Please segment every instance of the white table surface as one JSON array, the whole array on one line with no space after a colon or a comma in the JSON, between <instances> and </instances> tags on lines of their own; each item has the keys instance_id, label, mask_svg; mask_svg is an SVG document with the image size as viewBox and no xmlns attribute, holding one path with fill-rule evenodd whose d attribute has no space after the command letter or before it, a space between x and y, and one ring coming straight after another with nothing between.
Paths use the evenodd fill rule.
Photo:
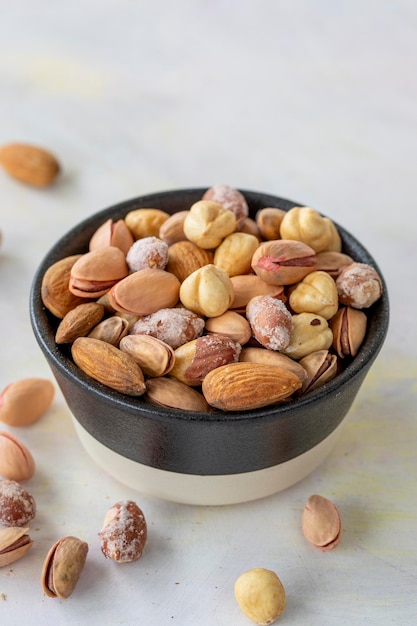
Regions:
<instances>
[{"instance_id":1,"label":"white table surface","mask_svg":"<svg viewBox=\"0 0 417 626\"><path fill-rule=\"evenodd\" d=\"M186 1L76 0L69 2L16 0L1 3L0 36L0 144L16 141L36 143L52 150L60 159L64 171L54 187L44 190L29 188L0 173L0 228L4 236L0 251L0 387L27 376L52 376L31 332L27 298L35 269L55 240L68 229L97 210L134 196L172 188L206 186L218 183L280 195L314 207L345 226L370 249L386 277L391 299L390 333L345 422L340 439L328 459L307 479L282 493L257 502L223 507L195 507L161 501L135 492L110 478L91 461L75 436L68 408L58 390L52 407L35 425L21 429L2 427L18 436L30 449L37 463L37 474L25 485L36 497L39 512L30 529L36 544L25 558L0 571L0 625L30 623L69 625L94 624L211 625L243 626L250 623L234 601L233 588L237 575L254 566L276 570L287 590L288 606L278 623L305 626L414 624L417 616L417 421L416 300L417 6L412 0L343 2L295 0ZM97 535L107 508L119 499L134 498L146 513L150 538L141 560L127 566L108 562L100 553ZM39 581L43 557L56 538L70 534L86 539L91 546L86 566L72 597L66 601L44 597ZM321 493L338 504L345 529L337 549L324 554L307 545L299 526L304 501L313 493Z\"/></svg>"}]
</instances>

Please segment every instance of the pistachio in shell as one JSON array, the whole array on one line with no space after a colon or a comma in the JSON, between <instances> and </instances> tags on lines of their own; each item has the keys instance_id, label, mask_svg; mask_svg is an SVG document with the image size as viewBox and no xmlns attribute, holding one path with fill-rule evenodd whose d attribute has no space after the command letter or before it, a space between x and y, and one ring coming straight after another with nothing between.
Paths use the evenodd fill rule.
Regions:
<instances>
[{"instance_id":1,"label":"pistachio in shell","mask_svg":"<svg viewBox=\"0 0 417 626\"><path fill-rule=\"evenodd\" d=\"M342 533L342 527L340 514L335 504L328 499L320 495L315 494L309 497L304 508L302 515L302 530L304 535L309 542L323 551L328 551L332 549L339 543Z\"/></svg>"},{"instance_id":2,"label":"pistachio in shell","mask_svg":"<svg viewBox=\"0 0 417 626\"><path fill-rule=\"evenodd\" d=\"M28 534L29 528L14 527L10 527L0 530L0 568L11 564L24 556L32 546L33 542Z\"/></svg>"},{"instance_id":3,"label":"pistachio in shell","mask_svg":"<svg viewBox=\"0 0 417 626\"><path fill-rule=\"evenodd\" d=\"M54 598L66 599L72 594L84 567L88 551L88 543L73 536L68 536L60 539L52 546L47 555L44 562L42 571L41 582L44 593L48 596Z\"/></svg>"}]
</instances>

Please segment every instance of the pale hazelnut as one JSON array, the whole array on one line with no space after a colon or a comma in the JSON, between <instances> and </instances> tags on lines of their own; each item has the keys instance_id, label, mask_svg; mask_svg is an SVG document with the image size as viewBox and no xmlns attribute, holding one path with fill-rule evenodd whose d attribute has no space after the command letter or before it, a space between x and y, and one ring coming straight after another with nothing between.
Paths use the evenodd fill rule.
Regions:
<instances>
[{"instance_id":1,"label":"pale hazelnut","mask_svg":"<svg viewBox=\"0 0 417 626\"><path fill-rule=\"evenodd\" d=\"M334 224L329 218L321 216L317 211L309 207L304 206L293 208L288 211L281 222L280 232L283 239L290 239L305 243L317 253L324 251L341 251L341 238Z\"/></svg>"},{"instance_id":2,"label":"pale hazelnut","mask_svg":"<svg viewBox=\"0 0 417 626\"><path fill-rule=\"evenodd\" d=\"M311 353L323 349L329 349L333 341L333 334L326 319L321 316L306 312L298 314L292 316L293 328L290 343L283 351L286 355L298 360Z\"/></svg>"},{"instance_id":3,"label":"pale hazelnut","mask_svg":"<svg viewBox=\"0 0 417 626\"><path fill-rule=\"evenodd\" d=\"M232 304L234 297L234 292L231 280L227 273L223 269L218 267L213 264L209 264L195 271L185 279L181 285L179 295L181 303L187 308L195 313L209 317L215 317L224 313Z\"/></svg>"},{"instance_id":4,"label":"pale hazelnut","mask_svg":"<svg viewBox=\"0 0 417 626\"><path fill-rule=\"evenodd\" d=\"M336 314L339 305L338 296L335 280L327 272L321 271L314 271L306 276L302 281L295 286L289 297L289 304L292 310L297 313L308 312L318 314L328 320Z\"/></svg>"},{"instance_id":5,"label":"pale hazelnut","mask_svg":"<svg viewBox=\"0 0 417 626\"><path fill-rule=\"evenodd\" d=\"M212 249L217 247L225 237L236 230L236 220L235 215L220 204L211 201L201 200L192 205L189 212L184 221L184 232L187 238L200 247L206 249Z\"/></svg>"},{"instance_id":6,"label":"pale hazelnut","mask_svg":"<svg viewBox=\"0 0 417 626\"><path fill-rule=\"evenodd\" d=\"M259 242L257 238L250 234L240 232L236 232L226 236L214 252L214 264L227 272L229 276L234 276L248 273L251 269L251 262L254 252L258 248Z\"/></svg>"},{"instance_id":7,"label":"pale hazelnut","mask_svg":"<svg viewBox=\"0 0 417 626\"><path fill-rule=\"evenodd\" d=\"M170 216L170 214L157 208L139 208L129 211L124 219L127 226L135 239L152 236L158 237L162 225Z\"/></svg>"},{"instance_id":8,"label":"pale hazelnut","mask_svg":"<svg viewBox=\"0 0 417 626\"><path fill-rule=\"evenodd\" d=\"M284 611L286 606L286 593L283 585L276 573L270 570L263 568L255 568L245 572L239 576L235 583L234 589L235 597L239 606L243 612L251 621L260 626L266 626L276 621Z\"/></svg>"}]
</instances>

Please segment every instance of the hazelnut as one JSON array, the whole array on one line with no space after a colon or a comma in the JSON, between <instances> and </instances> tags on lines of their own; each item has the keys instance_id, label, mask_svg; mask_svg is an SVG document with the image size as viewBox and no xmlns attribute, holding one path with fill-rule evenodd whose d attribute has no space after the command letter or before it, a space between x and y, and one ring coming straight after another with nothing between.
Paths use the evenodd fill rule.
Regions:
<instances>
[{"instance_id":1,"label":"hazelnut","mask_svg":"<svg viewBox=\"0 0 417 626\"><path fill-rule=\"evenodd\" d=\"M268 569L262 568L255 568L242 573L236 581L234 589L235 597L242 611L251 621L260 626L272 624L278 619L285 609L286 605L286 594L282 583L276 573Z\"/></svg>"}]
</instances>

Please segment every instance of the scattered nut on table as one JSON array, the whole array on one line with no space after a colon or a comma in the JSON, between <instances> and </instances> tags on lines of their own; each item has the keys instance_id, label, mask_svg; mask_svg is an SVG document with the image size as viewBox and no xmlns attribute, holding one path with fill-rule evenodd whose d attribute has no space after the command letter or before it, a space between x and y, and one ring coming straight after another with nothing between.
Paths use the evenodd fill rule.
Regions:
<instances>
[{"instance_id":1,"label":"scattered nut on table","mask_svg":"<svg viewBox=\"0 0 417 626\"><path fill-rule=\"evenodd\" d=\"M0 475L10 480L19 481L26 481L33 477L36 468L34 459L28 448L15 436L8 432L2 431L0 434Z\"/></svg>"},{"instance_id":2,"label":"scattered nut on table","mask_svg":"<svg viewBox=\"0 0 417 626\"><path fill-rule=\"evenodd\" d=\"M89 548L88 543L74 536L67 536L58 540L50 549L44 561L41 577L41 583L44 593L48 596L54 598L67 599L73 592L78 581L85 564Z\"/></svg>"},{"instance_id":3,"label":"scattered nut on table","mask_svg":"<svg viewBox=\"0 0 417 626\"><path fill-rule=\"evenodd\" d=\"M6 424L13 427L27 426L38 420L47 410L51 404L54 396L55 390L53 383L48 379L32 377L16 381L6 386L0 395L0 420Z\"/></svg>"},{"instance_id":4,"label":"scattered nut on table","mask_svg":"<svg viewBox=\"0 0 417 626\"><path fill-rule=\"evenodd\" d=\"M11 564L24 556L32 546L33 542L28 534L29 528L13 527L0 530L0 568Z\"/></svg>"},{"instance_id":5,"label":"scattered nut on table","mask_svg":"<svg viewBox=\"0 0 417 626\"><path fill-rule=\"evenodd\" d=\"M276 573L268 569L262 568L256 568L243 572L236 581L234 589L235 597L242 611L251 621L260 626L272 624L278 619L285 609L286 605L286 593L283 585Z\"/></svg>"},{"instance_id":6,"label":"scattered nut on table","mask_svg":"<svg viewBox=\"0 0 417 626\"><path fill-rule=\"evenodd\" d=\"M0 164L9 175L17 180L31 186L38 187L46 187L52 184L58 175L61 169L60 163L54 154L47 150L38 146L21 143L13 143L0 147Z\"/></svg>"},{"instance_id":7,"label":"scattered nut on table","mask_svg":"<svg viewBox=\"0 0 417 626\"><path fill-rule=\"evenodd\" d=\"M342 526L340 514L335 504L328 499L320 495L311 495L307 501L302 514L302 530L304 535L308 541L323 551L327 551L333 549L340 541L342 533Z\"/></svg>"},{"instance_id":8,"label":"scattered nut on table","mask_svg":"<svg viewBox=\"0 0 417 626\"><path fill-rule=\"evenodd\" d=\"M36 503L34 498L19 482L12 480L5 479L0 481L0 523L9 526L22 527L27 525L36 515Z\"/></svg>"},{"instance_id":9,"label":"scattered nut on table","mask_svg":"<svg viewBox=\"0 0 417 626\"><path fill-rule=\"evenodd\" d=\"M125 563L134 561L140 558L147 540L147 524L143 512L137 504L131 500L116 502L108 511L105 517L102 528L99 533L101 544L101 550L105 557L113 560L119 563Z\"/></svg>"}]
</instances>

